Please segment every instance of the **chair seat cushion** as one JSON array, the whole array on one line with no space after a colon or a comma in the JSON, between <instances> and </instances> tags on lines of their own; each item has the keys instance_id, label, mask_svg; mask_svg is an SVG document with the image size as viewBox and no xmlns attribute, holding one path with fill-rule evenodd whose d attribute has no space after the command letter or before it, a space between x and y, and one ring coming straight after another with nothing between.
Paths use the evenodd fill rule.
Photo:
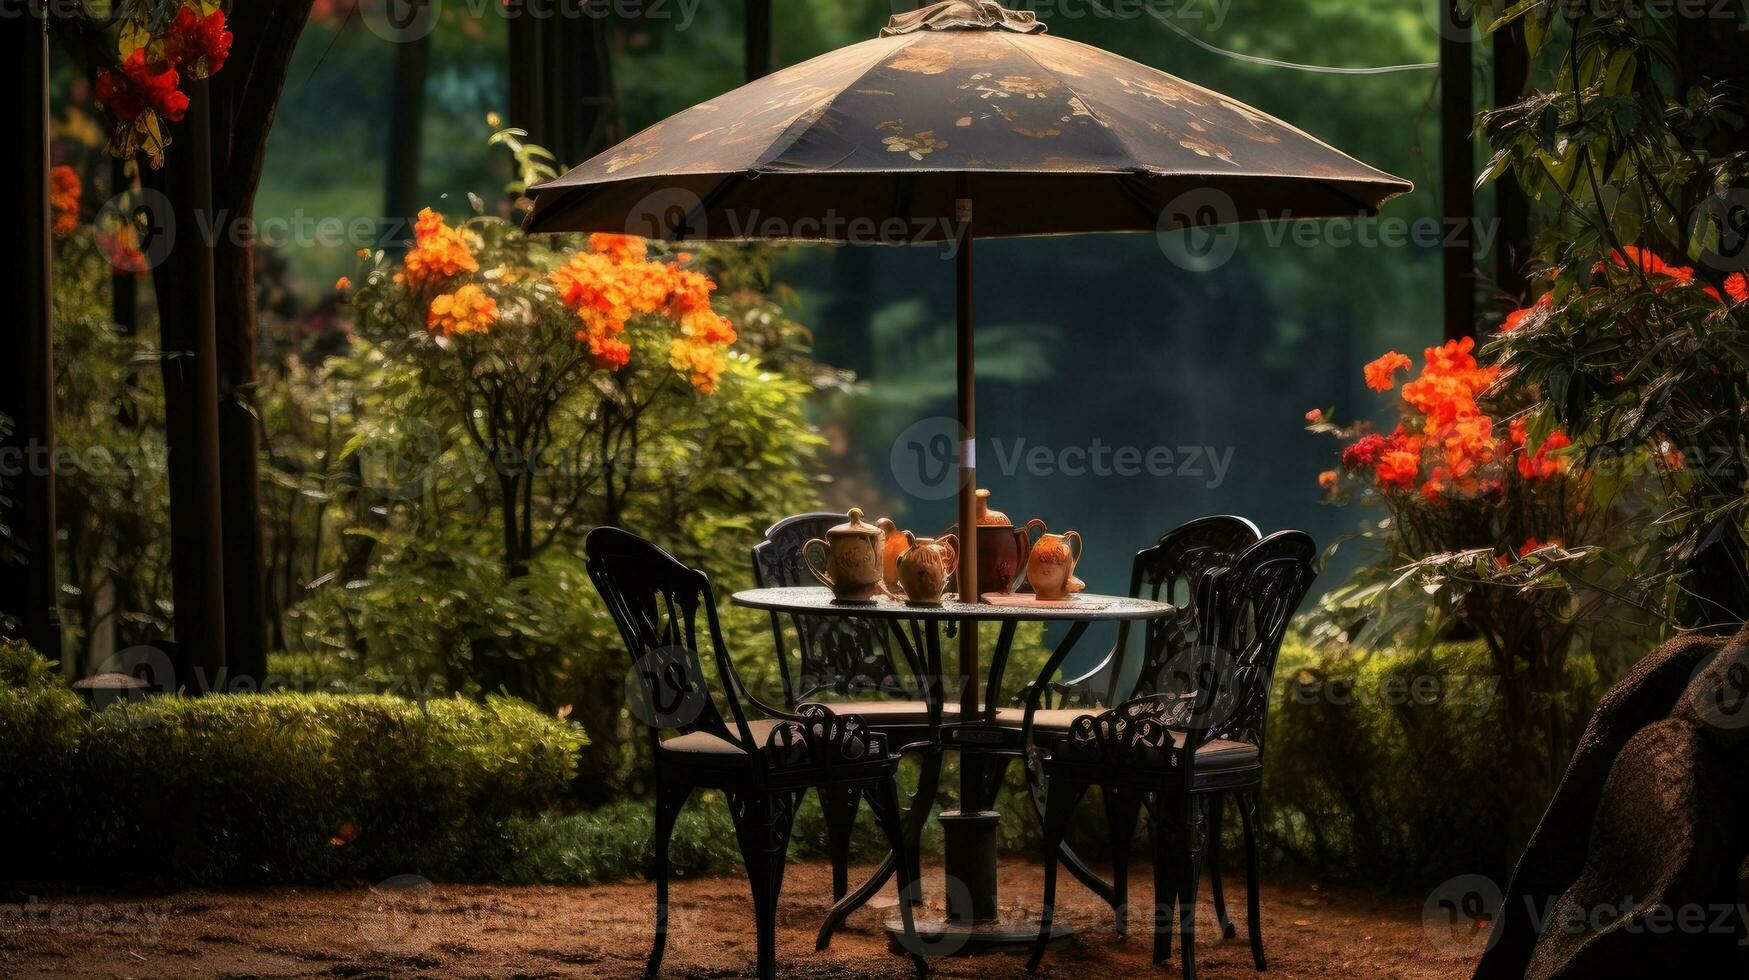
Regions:
<instances>
[{"instance_id":1,"label":"chair seat cushion","mask_svg":"<svg viewBox=\"0 0 1749 980\"><path fill-rule=\"evenodd\" d=\"M1259 752L1255 745L1235 740L1215 739L1199 747L1196 762L1198 770L1219 771L1239 769L1258 764ZM1072 708L1068 709L1042 709L1034 713L1034 731L1048 737L1065 735L1076 718L1102 713L1096 710ZM998 711L998 723L1019 726L1024 721L1024 709L1009 708ZM1172 733L1175 747L1183 747L1185 733L1174 729Z\"/></svg>"},{"instance_id":2,"label":"chair seat cushion","mask_svg":"<svg viewBox=\"0 0 1749 980\"><path fill-rule=\"evenodd\" d=\"M736 727L732 721L726 721L731 738L725 738L710 732L700 731L669 737L661 741L661 752L668 761L684 765L709 767L740 768L746 765L746 752L733 740ZM762 750L766 749L774 729L783 721L775 719L749 719L747 724L754 743ZM844 763L865 762L884 757L884 736L880 736L871 722L866 731L872 737L874 754L862 754L838 760ZM835 712L841 718L851 712Z\"/></svg>"},{"instance_id":3,"label":"chair seat cushion","mask_svg":"<svg viewBox=\"0 0 1749 980\"><path fill-rule=\"evenodd\" d=\"M883 701L826 702L836 715L858 715L871 727L910 725L923 725L928 723L928 710L926 702L918 700L885 700ZM943 705L943 717L956 718L959 713L959 705Z\"/></svg>"},{"instance_id":4,"label":"chair seat cushion","mask_svg":"<svg viewBox=\"0 0 1749 980\"><path fill-rule=\"evenodd\" d=\"M744 765L746 752L734 742L709 732L697 731L691 733L673 736L662 740L661 749L664 755L677 761L692 765L735 767ZM764 719L750 720L747 725L756 744L763 745L778 721ZM736 727L730 722L728 727L732 734Z\"/></svg>"}]
</instances>

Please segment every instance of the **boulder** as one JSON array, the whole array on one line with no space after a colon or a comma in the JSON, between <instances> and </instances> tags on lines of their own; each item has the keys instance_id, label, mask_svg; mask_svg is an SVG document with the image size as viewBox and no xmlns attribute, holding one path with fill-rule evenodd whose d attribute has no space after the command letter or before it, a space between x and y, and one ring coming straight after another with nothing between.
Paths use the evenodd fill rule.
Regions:
<instances>
[{"instance_id":1,"label":"boulder","mask_svg":"<svg viewBox=\"0 0 1749 980\"><path fill-rule=\"evenodd\" d=\"M1749 629L1730 640L1692 635L1674 640L1646 657L1602 698L1554 797L1518 863L1475 977L1482 979L1741 975L1749 933L1740 899L1749 892L1749 837L1739 825L1749 784L1749 710L1740 697L1749 694Z\"/></svg>"}]
</instances>

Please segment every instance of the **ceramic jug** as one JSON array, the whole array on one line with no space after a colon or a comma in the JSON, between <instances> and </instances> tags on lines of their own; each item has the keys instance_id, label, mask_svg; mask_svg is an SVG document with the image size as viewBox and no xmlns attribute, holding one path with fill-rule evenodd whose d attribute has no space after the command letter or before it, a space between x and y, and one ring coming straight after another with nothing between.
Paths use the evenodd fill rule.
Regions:
<instances>
[{"instance_id":1,"label":"ceramic jug","mask_svg":"<svg viewBox=\"0 0 1749 980\"><path fill-rule=\"evenodd\" d=\"M889 592L896 592L899 587L899 557L916 542L911 531L901 531L891 518L881 518L876 523L883 533L882 544L882 575L883 583Z\"/></svg>"},{"instance_id":2,"label":"ceramic jug","mask_svg":"<svg viewBox=\"0 0 1749 980\"><path fill-rule=\"evenodd\" d=\"M959 544L956 535L948 534L939 539L924 538L916 540L898 560L898 577L907 604L914 606L940 606L948 581L959 565Z\"/></svg>"},{"instance_id":3,"label":"ceramic jug","mask_svg":"<svg viewBox=\"0 0 1749 980\"><path fill-rule=\"evenodd\" d=\"M1074 530L1062 534L1042 533L1030 551L1027 563L1027 579L1039 600L1059 601L1084 588L1084 583L1074 576L1074 569L1082 553L1083 542L1080 534ZM1042 521L1029 522L1028 528L1037 523L1043 528Z\"/></svg>"},{"instance_id":4,"label":"ceramic jug","mask_svg":"<svg viewBox=\"0 0 1749 980\"><path fill-rule=\"evenodd\" d=\"M863 521L864 514L858 507L848 511L848 522L827 530L825 539L811 539L803 546L803 560L808 569L819 581L833 592L835 601L848 602L873 602L882 592L881 528Z\"/></svg>"}]
</instances>

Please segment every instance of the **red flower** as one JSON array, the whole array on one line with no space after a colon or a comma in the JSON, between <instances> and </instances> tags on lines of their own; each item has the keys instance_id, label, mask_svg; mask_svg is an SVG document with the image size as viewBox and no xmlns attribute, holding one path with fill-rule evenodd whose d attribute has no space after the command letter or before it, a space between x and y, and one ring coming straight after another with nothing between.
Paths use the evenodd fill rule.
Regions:
<instances>
[{"instance_id":1,"label":"red flower","mask_svg":"<svg viewBox=\"0 0 1749 980\"><path fill-rule=\"evenodd\" d=\"M1637 267L1645 274L1662 276L1681 282L1687 282L1693 279L1693 270L1689 267L1672 266L1650 251L1631 245L1624 245L1619 252L1612 254L1611 259L1618 267L1627 268L1631 265Z\"/></svg>"},{"instance_id":2,"label":"red flower","mask_svg":"<svg viewBox=\"0 0 1749 980\"><path fill-rule=\"evenodd\" d=\"M1726 278L1724 285L1725 293L1735 302L1742 302L1749 301L1749 282L1743 272L1735 272Z\"/></svg>"},{"instance_id":3,"label":"red flower","mask_svg":"<svg viewBox=\"0 0 1749 980\"><path fill-rule=\"evenodd\" d=\"M188 63L190 77L203 78L220 70L228 56L232 42L232 33L228 30L224 12L218 9L202 18L192 7L185 6L180 8L169 29L165 39L165 59L172 66Z\"/></svg>"},{"instance_id":4,"label":"red flower","mask_svg":"<svg viewBox=\"0 0 1749 980\"><path fill-rule=\"evenodd\" d=\"M1508 314L1498 332L1502 334L1512 333L1517 330L1533 317L1545 313L1552 308L1552 294L1544 294L1531 306L1516 310Z\"/></svg>"},{"instance_id":5,"label":"red flower","mask_svg":"<svg viewBox=\"0 0 1749 980\"><path fill-rule=\"evenodd\" d=\"M1372 466L1387 446L1386 438L1376 432L1364 436L1343 450L1341 456L1342 466L1347 469L1356 470Z\"/></svg>"},{"instance_id":6,"label":"red flower","mask_svg":"<svg viewBox=\"0 0 1749 980\"><path fill-rule=\"evenodd\" d=\"M1397 371L1409 369L1412 365L1410 358L1403 354L1394 351L1390 351L1364 366L1363 373L1367 386L1376 391L1386 391L1394 386L1393 376Z\"/></svg>"},{"instance_id":7,"label":"red flower","mask_svg":"<svg viewBox=\"0 0 1749 980\"><path fill-rule=\"evenodd\" d=\"M1390 449L1381 456L1376 465L1377 475L1381 485L1387 489L1392 488L1406 489L1413 486L1420 470L1420 459L1418 454L1404 449Z\"/></svg>"},{"instance_id":8,"label":"red flower","mask_svg":"<svg viewBox=\"0 0 1749 980\"><path fill-rule=\"evenodd\" d=\"M180 76L175 68L147 65L145 48L135 49L119 67L119 71L104 69L99 71L96 88L99 101L117 122L128 123L140 117L146 110L152 110L172 122L181 122L188 105L188 96L179 90Z\"/></svg>"}]
</instances>

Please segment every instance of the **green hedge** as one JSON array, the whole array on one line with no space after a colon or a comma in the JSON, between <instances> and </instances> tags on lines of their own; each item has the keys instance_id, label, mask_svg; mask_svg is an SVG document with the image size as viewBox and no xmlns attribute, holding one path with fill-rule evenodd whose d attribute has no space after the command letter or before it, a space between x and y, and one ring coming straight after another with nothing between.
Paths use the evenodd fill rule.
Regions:
<instances>
[{"instance_id":1,"label":"green hedge","mask_svg":"<svg viewBox=\"0 0 1749 980\"><path fill-rule=\"evenodd\" d=\"M1486 652L1479 643L1442 645L1428 651L1314 650L1290 641L1278 661L1262 799L1270 845L1307 870L1390 888L1420 890L1459 873L1506 875L1515 856L1507 802L1516 797L1537 812L1547 803L1525 787L1504 750L1505 704ZM1603 685L1594 663L1575 656L1567 664L1569 724L1580 725Z\"/></svg>"},{"instance_id":2,"label":"green hedge","mask_svg":"<svg viewBox=\"0 0 1749 980\"><path fill-rule=\"evenodd\" d=\"M563 798L584 739L580 730L510 699L414 701L379 695L282 694L155 698L90 714L39 656L20 646L0 646L0 780L11 796L0 810L0 834L19 847L15 877L66 880L174 880L180 883L293 881L310 882L416 873L434 876L487 877L510 818L540 811Z\"/></svg>"}]
</instances>

